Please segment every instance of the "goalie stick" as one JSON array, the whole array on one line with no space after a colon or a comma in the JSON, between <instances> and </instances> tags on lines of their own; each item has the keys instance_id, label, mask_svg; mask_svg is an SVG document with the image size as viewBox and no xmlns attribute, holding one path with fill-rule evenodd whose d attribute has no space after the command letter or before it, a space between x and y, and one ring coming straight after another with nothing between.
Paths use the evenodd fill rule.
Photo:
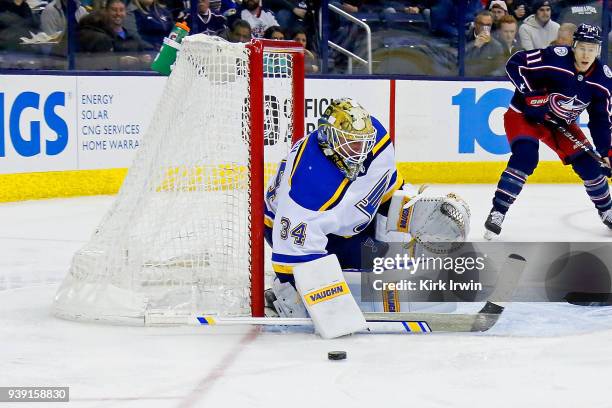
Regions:
<instances>
[{"instance_id":1,"label":"goalie stick","mask_svg":"<svg viewBox=\"0 0 612 408\"><path fill-rule=\"evenodd\" d=\"M389 333L444 332L480 332L487 331L496 324L504 309L504 304L501 300L510 299L517 285L526 263L525 258L512 253L507 259L502 269L495 289L490 299L478 313L470 314L430 313L364 313L369 328L362 333ZM312 320L308 318L248 317L225 317L202 315L195 314L170 316L165 314L150 312L145 315L145 325L149 326L186 324L200 326L258 325L263 326L297 326L308 327L313 326Z\"/></svg>"}]
</instances>

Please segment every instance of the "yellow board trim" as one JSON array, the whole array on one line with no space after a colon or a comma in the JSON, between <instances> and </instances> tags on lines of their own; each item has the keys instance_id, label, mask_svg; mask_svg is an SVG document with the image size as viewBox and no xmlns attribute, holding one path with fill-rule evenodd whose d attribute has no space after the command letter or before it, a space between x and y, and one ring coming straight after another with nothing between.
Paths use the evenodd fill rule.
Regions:
<instances>
[{"instance_id":1,"label":"yellow board trim","mask_svg":"<svg viewBox=\"0 0 612 408\"><path fill-rule=\"evenodd\" d=\"M342 281L308 293L305 295L303 297L307 304L312 305L322 302L327 301L332 299L343 295L350 294L350 291L346 282Z\"/></svg>"},{"instance_id":2,"label":"yellow board trim","mask_svg":"<svg viewBox=\"0 0 612 408\"><path fill-rule=\"evenodd\" d=\"M85 170L8 174L0 174L0 202L9 202L25 200L111 194L117 194L128 170L120 167L119 169ZM420 162L416 163L398 162L397 167L403 178L414 184L427 183L463 184L478 183L496 184L507 163L503 162ZM582 183L569 166L563 166L559 161L544 161L539 163L533 175L529 177L528 183ZM236 172L232 172L232 176L228 177L227 168L225 174L220 174L220 178L233 180ZM169 176L177 173L169 171Z\"/></svg>"},{"instance_id":3,"label":"yellow board trim","mask_svg":"<svg viewBox=\"0 0 612 408\"><path fill-rule=\"evenodd\" d=\"M348 178L344 178L334 194L323 206L319 208L319 211L323 211L327 210L330 206L334 204L343 192L346 187L347 183L348 185L349 180Z\"/></svg>"},{"instance_id":4,"label":"yellow board trim","mask_svg":"<svg viewBox=\"0 0 612 408\"><path fill-rule=\"evenodd\" d=\"M397 167L405 179L414 184L426 183L455 184L468 184L479 183L496 184L501 174L507 165L507 161L502 162L398 162ZM558 161L540 161L533 175L528 178L528 183L582 183L578 176L574 174L570 166L565 166Z\"/></svg>"},{"instance_id":5,"label":"yellow board trim","mask_svg":"<svg viewBox=\"0 0 612 408\"><path fill-rule=\"evenodd\" d=\"M0 202L7 202L37 199L58 198L80 196L117 194L127 173L127 168L118 169L90 170L8 174L0 174Z\"/></svg>"},{"instance_id":6,"label":"yellow board trim","mask_svg":"<svg viewBox=\"0 0 612 408\"><path fill-rule=\"evenodd\" d=\"M390 138L389 134L386 134L374 147L372 150L372 154L375 155L377 154L378 150L380 150Z\"/></svg>"}]
</instances>

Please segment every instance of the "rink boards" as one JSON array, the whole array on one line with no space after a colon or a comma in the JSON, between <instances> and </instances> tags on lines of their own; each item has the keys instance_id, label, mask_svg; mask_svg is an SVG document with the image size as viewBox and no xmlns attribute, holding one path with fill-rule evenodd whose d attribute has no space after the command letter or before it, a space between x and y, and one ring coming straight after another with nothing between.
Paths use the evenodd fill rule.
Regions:
<instances>
[{"instance_id":1,"label":"rink boards","mask_svg":"<svg viewBox=\"0 0 612 408\"><path fill-rule=\"evenodd\" d=\"M166 81L164 77L142 76L93 76L5 75L0 93L0 202L39 198L116 193L144 136ZM510 82L486 81L355 79L307 79L305 86L305 123L307 132L315 129L317 119L332 98L348 96L359 101L386 126L395 142L398 166L407 181L415 183L492 183L496 181L510 153L503 129L503 114L513 92ZM574 182L578 180L570 170L557 162L554 153L543 147L540 153L541 163L529 182ZM587 123L588 117L585 113L580 122Z\"/></svg>"}]
</instances>

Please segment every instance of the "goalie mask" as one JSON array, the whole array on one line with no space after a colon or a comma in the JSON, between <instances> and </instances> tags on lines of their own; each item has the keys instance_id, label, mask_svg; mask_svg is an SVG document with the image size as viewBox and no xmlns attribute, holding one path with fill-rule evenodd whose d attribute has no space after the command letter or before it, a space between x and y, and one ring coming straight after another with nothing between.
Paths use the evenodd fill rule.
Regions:
<instances>
[{"instance_id":1,"label":"goalie mask","mask_svg":"<svg viewBox=\"0 0 612 408\"><path fill-rule=\"evenodd\" d=\"M318 135L319 143L324 147L324 153L332 158L349 179L354 180L361 170L363 163L375 144L376 138L376 130L373 126L370 115L363 107L350 98L334 99L327 108L318 122L319 130Z\"/></svg>"}]
</instances>

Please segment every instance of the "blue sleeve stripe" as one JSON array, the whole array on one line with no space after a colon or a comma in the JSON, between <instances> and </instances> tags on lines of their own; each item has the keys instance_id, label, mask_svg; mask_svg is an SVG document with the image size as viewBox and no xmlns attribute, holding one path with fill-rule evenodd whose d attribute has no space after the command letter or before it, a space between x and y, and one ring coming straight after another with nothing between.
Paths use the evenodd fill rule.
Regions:
<instances>
[{"instance_id":1,"label":"blue sleeve stripe","mask_svg":"<svg viewBox=\"0 0 612 408\"><path fill-rule=\"evenodd\" d=\"M272 262L281 263L300 263L312 261L326 256L328 254L319 254L297 255L287 255L283 254L273 253L272 256Z\"/></svg>"}]
</instances>

